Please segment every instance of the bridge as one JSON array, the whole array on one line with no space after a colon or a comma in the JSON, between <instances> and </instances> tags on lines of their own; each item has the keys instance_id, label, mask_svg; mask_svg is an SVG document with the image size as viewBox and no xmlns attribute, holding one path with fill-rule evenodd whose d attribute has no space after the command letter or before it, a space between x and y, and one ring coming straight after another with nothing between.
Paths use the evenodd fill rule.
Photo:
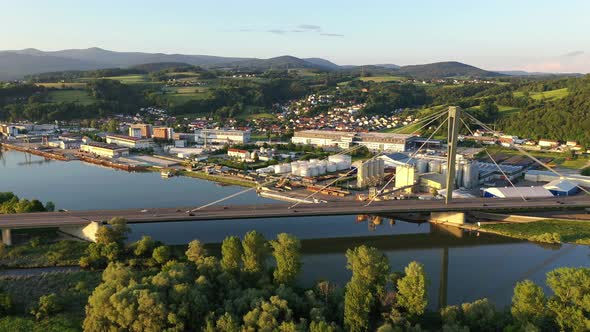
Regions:
<instances>
[{"instance_id":1,"label":"bridge","mask_svg":"<svg viewBox=\"0 0 590 332\"><path fill-rule=\"evenodd\" d=\"M463 213L469 211L539 211L590 208L590 196L581 195L564 198L540 198L524 200L518 199L486 199L482 198L454 200L448 203L441 200L400 200L375 202L369 206L362 202L352 201L311 204L305 204L292 208L286 204L211 206L191 212L190 207L106 210L24 213L20 214L0 215L0 227L3 231L3 241L10 245L10 229L27 228L57 227L64 232L85 239L94 240L94 234L98 228L114 217L126 218L127 223L150 223L239 219L349 215L364 214L386 214L430 212L433 218L446 218L450 222L462 222Z\"/></svg>"},{"instance_id":2,"label":"bridge","mask_svg":"<svg viewBox=\"0 0 590 332\"><path fill-rule=\"evenodd\" d=\"M392 176L368 203L346 200L314 204L300 204L307 201L322 190L313 193L293 205L277 204L233 206L220 206L219 203L254 189L250 188L198 207L128 209L120 210L100 210L0 215L0 229L2 229L2 241L6 244L11 244L11 229L24 228L57 227L62 231L80 238L94 241L96 232L109 219L116 217L125 218L128 223L139 223L262 218L321 216L367 214L384 214L430 212L433 220L455 223L464 223L466 211L527 211L577 209L590 208L590 195L581 195L564 198L531 198L495 199L476 198L472 199L453 199L453 195L448 193L444 200L403 200L381 201L376 200L377 196L381 195L396 176ZM461 123L471 132L470 128L461 116L464 115L475 124L492 132L499 134L466 112L457 107L449 107L448 111L441 111L412 124L417 128L419 123L424 123L415 133L437 121L441 122L419 149L415 150L406 163L415 157L443 126L447 122L448 138L447 166L449 170L455 169L455 161L457 150L457 139ZM450 193L455 187L455 172L447 171L446 187ZM561 175L519 147L513 146L518 150L557 175ZM325 185L325 189L352 173L352 170ZM494 160L488 152L490 158L514 188L517 189ZM350 153L361 146L357 145L338 154ZM286 175L258 186L262 186L284 179ZM382 152L365 161L367 162L380 156ZM585 188L580 187L586 194L590 194Z\"/></svg>"}]
</instances>

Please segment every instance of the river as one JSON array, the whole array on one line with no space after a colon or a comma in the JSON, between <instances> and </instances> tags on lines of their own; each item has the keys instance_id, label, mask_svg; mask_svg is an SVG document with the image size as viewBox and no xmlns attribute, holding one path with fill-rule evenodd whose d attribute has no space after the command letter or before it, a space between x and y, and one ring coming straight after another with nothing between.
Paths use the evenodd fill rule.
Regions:
<instances>
[{"instance_id":1,"label":"river","mask_svg":"<svg viewBox=\"0 0 590 332\"><path fill-rule=\"evenodd\" d=\"M303 240L303 272L300 281L307 286L320 279L327 279L343 286L351 276L346 269L345 249L362 244L375 246L387 255L393 270L400 271L411 261L415 260L424 264L429 280L430 307L436 308L440 303L457 304L485 297L500 305L509 305L515 283L520 280L529 279L543 285L547 271L563 266L588 266L590 261L588 246L566 245L556 246L542 245L485 234L469 234L426 224L409 223L385 218L377 225L370 217L365 220L357 220L357 216L336 216L332 217L283 218L207 221L133 225L130 241L138 240L144 234L168 244L183 244L195 239L210 243L219 243L227 235L242 236L246 231L257 230L270 239L282 232L294 234ZM78 162L47 161L43 158L13 151L4 151L0 159L0 191L11 191L21 197L53 201L59 209L104 209L183 206L198 206L242 190L241 186L221 186L202 180L182 177L163 179L156 173L130 173ZM225 204L256 204L274 202L260 197L252 191L229 200Z\"/></svg>"}]
</instances>

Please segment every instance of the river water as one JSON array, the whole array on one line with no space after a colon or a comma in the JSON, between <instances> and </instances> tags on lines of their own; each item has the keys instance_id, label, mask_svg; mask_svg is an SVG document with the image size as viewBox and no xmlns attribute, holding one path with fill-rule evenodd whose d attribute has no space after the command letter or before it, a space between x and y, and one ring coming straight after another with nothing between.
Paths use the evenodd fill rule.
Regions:
<instances>
[{"instance_id":1,"label":"river water","mask_svg":"<svg viewBox=\"0 0 590 332\"><path fill-rule=\"evenodd\" d=\"M520 280L529 279L543 285L547 271L563 266L588 266L590 262L590 247L573 245L552 246L535 244L486 234L470 234L427 224L410 223L392 219L357 218L357 216L337 216L330 217L282 218L181 222L133 225L130 240L134 241L146 234L167 244L183 244L195 239L210 243L218 243L229 235L241 236L251 230L257 230L270 239L282 232L291 233L303 240L303 272L300 281L307 286L320 279L327 279L343 286L351 276L346 269L345 251L362 243L377 247L388 257L393 270L400 271L413 259L424 264L429 280L430 307L435 308L441 303L456 304L486 297L500 305L509 305L515 283ZM80 209L107 209L157 207L196 206L208 203L244 189L236 186L221 186L202 180L180 177L163 179L156 173L131 173L79 162L47 161L43 158L5 150L0 158L0 191L11 191L21 197L54 202L57 208L73 210ZM258 197L254 192L247 192L222 204L260 204L274 201Z\"/></svg>"}]
</instances>

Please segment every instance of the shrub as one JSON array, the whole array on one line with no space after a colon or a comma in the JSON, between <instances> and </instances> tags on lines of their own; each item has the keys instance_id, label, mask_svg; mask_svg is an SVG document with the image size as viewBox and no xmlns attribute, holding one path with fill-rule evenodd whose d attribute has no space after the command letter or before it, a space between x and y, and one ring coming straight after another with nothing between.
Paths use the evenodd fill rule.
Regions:
<instances>
[{"instance_id":1,"label":"shrub","mask_svg":"<svg viewBox=\"0 0 590 332\"><path fill-rule=\"evenodd\" d=\"M38 321L48 317L53 314L60 312L63 308L63 307L55 293L51 293L51 294L40 296L38 305L33 308L31 312Z\"/></svg>"}]
</instances>

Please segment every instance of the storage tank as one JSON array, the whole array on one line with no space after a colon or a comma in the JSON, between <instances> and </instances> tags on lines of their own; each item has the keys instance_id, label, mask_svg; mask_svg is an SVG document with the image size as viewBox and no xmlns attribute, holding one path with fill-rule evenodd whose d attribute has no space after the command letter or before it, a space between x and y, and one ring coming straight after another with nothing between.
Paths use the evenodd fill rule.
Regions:
<instances>
[{"instance_id":1,"label":"storage tank","mask_svg":"<svg viewBox=\"0 0 590 332\"><path fill-rule=\"evenodd\" d=\"M310 175L310 171L308 165L301 165L298 171L300 176L303 177L309 177Z\"/></svg>"},{"instance_id":2,"label":"storage tank","mask_svg":"<svg viewBox=\"0 0 590 332\"><path fill-rule=\"evenodd\" d=\"M442 163L440 169L441 167L441 175L442 173L445 177L447 175L448 167L449 166L445 163Z\"/></svg>"},{"instance_id":3,"label":"storage tank","mask_svg":"<svg viewBox=\"0 0 590 332\"><path fill-rule=\"evenodd\" d=\"M281 174L281 165L279 164L275 165L274 164L273 170L274 168L274 173L279 174Z\"/></svg>"},{"instance_id":4,"label":"storage tank","mask_svg":"<svg viewBox=\"0 0 590 332\"><path fill-rule=\"evenodd\" d=\"M293 174L297 174L297 172L299 168L299 163L297 162L293 162L289 165L291 165L291 171Z\"/></svg>"},{"instance_id":5,"label":"storage tank","mask_svg":"<svg viewBox=\"0 0 590 332\"><path fill-rule=\"evenodd\" d=\"M323 163L319 163L317 167L318 167L318 174L321 175L325 174L326 172L326 168L327 168L325 164Z\"/></svg>"},{"instance_id":6,"label":"storage tank","mask_svg":"<svg viewBox=\"0 0 590 332\"><path fill-rule=\"evenodd\" d=\"M464 168L464 164L462 163L460 163L456 165L456 171L455 184L459 187L461 187L463 184Z\"/></svg>"},{"instance_id":7,"label":"storage tank","mask_svg":"<svg viewBox=\"0 0 590 332\"><path fill-rule=\"evenodd\" d=\"M314 165L315 166L310 166L309 168L309 172L311 177L314 177L319 175L318 168L318 166Z\"/></svg>"},{"instance_id":8,"label":"storage tank","mask_svg":"<svg viewBox=\"0 0 590 332\"><path fill-rule=\"evenodd\" d=\"M336 172L337 170L337 163L333 162L329 162L327 165L326 170L331 173L332 172Z\"/></svg>"},{"instance_id":9,"label":"storage tank","mask_svg":"<svg viewBox=\"0 0 590 332\"><path fill-rule=\"evenodd\" d=\"M476 163L466 163L463 168L464 172L463 177L463 186L466 188L473 188L477 186L479 177L478 172L478 168Z\"/></svg>"},{"instance_id":10,"label":"storage tank","mask_svg":"<svg viewBox=\"0 0 590 332\"><path fill-rule=\"evenodd\" d=\"M418 159L416 164L417 172L420 173L427 173L428 171L428 161L427 161L423 159Z\"/></svg>"},{"instance_id":11,"label":"storage tank","mask_svg":"<svg viewBox=\"0 0 590 332\"><path fill-rule=\"evenodd\" d=\"M379 175L381 178L384 177L385 173L385 161L382 159L378 159L379 167Z\"/></svg>"},{"instance_id":12,"label":"storage tank","mask_svg":"<svg viewBox=\"0 0 590 332\"><path fill-rule=\"evenodd\" d=\"M434 173L440 173L441 171L441 163L437 160L431 160L429 163L429 172Z\"/></svg>"}]
</instances>

